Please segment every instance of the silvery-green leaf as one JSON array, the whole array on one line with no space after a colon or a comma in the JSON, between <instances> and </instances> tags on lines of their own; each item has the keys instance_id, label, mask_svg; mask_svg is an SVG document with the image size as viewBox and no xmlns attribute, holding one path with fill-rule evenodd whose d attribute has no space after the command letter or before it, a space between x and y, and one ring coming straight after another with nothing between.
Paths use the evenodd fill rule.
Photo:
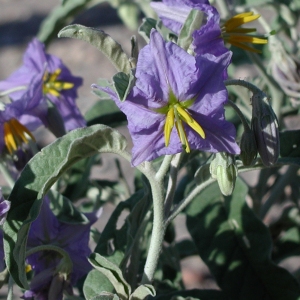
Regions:
<instances>
[{"instance_id":1,"label":"silvery-green leaf","mask_svg":"<svg viewBox=\"0 0 300 300\"><path fill-rule=\"evenodd\" d=\"M150 284L146 284L144 285L140 285L131 295L129 299L130 300L141 300L145 299L150 295L154 297L156 294L155 288L151 285Z\"/></svg>"},{"instance_id":2,"label":"silvery-green leaf","mask_svg":"<svg viewBox=\"0 0 300 300\"><path fill-rule=\"evenodd\" d=\"M94 46L100 51L111 61L114 66L119 72L123 72L129 75L131 67L130 66L129 59L119 43L118 43L107 34L103 31L98 29L87 27L78 24L74 24L65 27L58 33L58 37L67 37L79 39L85 41Z\"/></svg>"},{"instance_id":3,"label":"silvery-green leaf","mask_svg":"<svg viewBox=\"0 0 300 300\"><path fill-rule=\"evenodd\" d=\"M119 297L123 300L128 300L129 296L131 293L131 288L124 278L122 272L117 265L114 264L108 260L104 257L97 253L92 253L89 258L89 262L93 265L95 269L103 273L109 280L114 287Z\"/></svg>"},{"instance_id":4,"label":"silvery-green leaf","mask_svg":"<svg viewBox=\"0 0 300 300\"><path fill-rule=\"evenodd\" d=\"M62 174L66 170L81 159L91 156L97 153L105 153L109 152L118 154L130 160L130 156L125 149L127 145L126 139L118 132L104 125L97 125L89 127L74 130L65 135L43 149L33 157L25 167L19 177L9 197L11 203L11 207L3 227L4 235L4 249L6 256L6 263L8 268L16 283L21 287L28 288L27 280L25 270L25 257L27 237L31 222L37 218L43 198L50 188Z\"/></svg>"},{"instance_id":5,"label":"silvery-green leaf","mask_svg":"<svg viewBox=\"0 0 300 300\"><path fill-rule=\"evenodd\" d=\"M202 24L203 20L204 13L201 11L196 9L192 9L187 18L180 32L178 39L178 45L185 50L188 50L192 42L192 35L195 30L200 28Z\"/></svg>"}]
</instances>

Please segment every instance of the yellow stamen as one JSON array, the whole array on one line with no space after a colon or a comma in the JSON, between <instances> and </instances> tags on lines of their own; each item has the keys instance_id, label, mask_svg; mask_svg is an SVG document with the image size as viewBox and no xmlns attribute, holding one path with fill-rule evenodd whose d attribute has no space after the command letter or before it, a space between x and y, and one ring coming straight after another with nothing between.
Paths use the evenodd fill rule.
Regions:
<instances>
[{"instance_id":1,"label":"yellow stamen","mask_svg":"<svg viewBox=\"0 0 300 300\"><path fill-rule=\"evenodd\" d=\"M25 272L28 273L32 270L32 268L30 264L26 264L25 268Z\"/></svg>"},{"instance_id":2,"label":"yellow stamen","mask_svg":"<svg viewBox=\"0 0 300 300\"><path fill-rule=\"evenodd\" d=\"M259 53L260 51L246 44L265 44L268 42L267 38L253 35L248 35L246 34L254 32L257 30L254 28L238 28L242 25L257 20L260 16L259 14L255 14L252 12L248 12L244 13L238 14L233 17L224 23L222 27L222 36L225 41L237 47L253 52Z\"/></svg>"},{"instance_id":3,"label":"yellow stamen","mask_svg":"<svg viewBox=\"0 0 300 300\"><path fill-rule=\"evenodd\" d=\"M187 153L190 153L190 148L189 143L187 139L185 131L181 120L179 119L175 124L177 131L178 134L183 148L184 148Z\"/></svg>"},{"instance_id":4,"label":"yellow stamen","mask_svg":"<svg viewBox=\"0 0 300 300\"><path fill-rule=\"evenodd\" d=\"M33 136L29 130L17 120L16 119L12 119L4 123L4 142L7 149L10 154L17 150L19 146L23 143L28 143L30 138L35 141L34 137Z\"/></svg>"},{"instance_id":5,"label":"yellow stamen","mask_svg":"<svg viewBox=\"0 0 300 300\"><path fill-rule=\"evenodd\" d=\"M170 137L172 129L174 125L174 110L172 109L170 109L167 114L166 120L164 128L165 144L166 148L169 145Z\"/></svg>"},{"instance_id":6,"label":"yellow stamen","mask_svg":"<svg viewBox=\"0 0 300 300\"><path fill-rule=\"evenodd\" d=\"M74 84L69 82L64 82L57 79L61 73L61 69L58 69L53 72L54 73L50 73L46 72L44 75L43 80L44 81L43 90L44 94L50 94L56 97L59 97L62 90L65 90L70 89L74 87Z\"/></svg>"},{"instance_id":7,"label":"yellow stamen","mask_svg":"<svg viewBox=\"0 0 300 300\"><path fill-rule=\"evenodd\" d=\"M180 115L189 126L193 129L204 139L205 139L205 134L203 129L196 120L193 119L188 112L183 109L178 105L177 107L176 107Z\"/></svg>"}]
</instances>

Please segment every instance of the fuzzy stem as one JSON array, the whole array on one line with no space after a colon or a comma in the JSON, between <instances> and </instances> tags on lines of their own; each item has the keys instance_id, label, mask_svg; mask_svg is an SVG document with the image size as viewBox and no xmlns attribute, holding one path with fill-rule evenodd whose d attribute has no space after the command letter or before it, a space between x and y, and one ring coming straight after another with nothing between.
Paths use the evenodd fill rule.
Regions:
<instances>
[{"instance_id":1,"label":"fuzzy stem","mask_svg":"<svg viewBox=\"0 0 300 300\"><path fill-rule=\"evenodd\" d=\"M145 162L143 167L140 168L148 179L151 187L153 202L153 227L148 254L144 268L144 272L142 280L142 284L146 284L152 282L157 265L162 246L164 236L166 227L164 223L164 189L162 180L158 182L155 177L155 172L151 164L147 162Z\"/></svg>"},{"instance_id":2,"label":"fuzzy stem","mask_svg":"<svg viewBox=\"0 0 300 300\"><path fill-rule=\"evenodd\" d=\"M161 165L155 176L155 177L158 181L163 179L167 172L168 172L170 165L171 162L173 158L173 155L165 155L165 156Z\"/></svg>"}]
</instances>

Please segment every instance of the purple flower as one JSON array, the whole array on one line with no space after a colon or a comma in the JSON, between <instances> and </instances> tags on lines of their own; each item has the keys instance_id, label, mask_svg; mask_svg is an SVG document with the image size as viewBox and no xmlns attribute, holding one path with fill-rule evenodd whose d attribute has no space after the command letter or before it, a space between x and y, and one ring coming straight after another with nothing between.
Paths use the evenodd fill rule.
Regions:
<instances>
[{"instance_id":1,"label":"purple flower","mask_svg":"<svg viewBox=\"0 0 300 300\"><path fill-rule=\"evenodd\" d=\"M224 104L227 100L227 91L223 82L223 73L231 60L231 52L218 57L208 54L195 57L190 55L177 45L171 42L166 43L157 31L152 30L150 38L150 44L146 46L140 51L136 71L136 84L124 102L120 102L115 92L108 88L102 88L107 92L126 115L128 120L128 126L134 145L132 152L132 165L136 166L144 161L149 161L163 155L179 153L183 148L188 152L193 149L211 152L218 152L222 151L237 154L240 150L235 141L235 127L224 119Z\"/></svg>"},{"instance_id":2,"label":"purple flower","mask_svg":"<svg viewBox=\"0 0 300 300\"><path fill-rule=\"evenodd\" d=\"M24 299L31 299L37 297L33 299L62 299L62 294L65 289L70 295L72 292L72 287L80 278L88 273L92 268L87 259L91 252L88 246L90 229L92 223L96 221L97 217L93 214L86 215L90 221L88 224L79 224L77 225L64 223L58 220L51 211L48 198L45 198L43 202L39 216L31 225L29 234L27 244L29 250L41 246L48 246L54 245L58 247L68 254L73 264L71 272L61 272L64 268L62 262L62 256L59 252L52 250L39 251L27 257L27 262L34 272L34 276L30 283L30 290L23 295Z\"/></svg>"},{"instance_id":3,"label":"purple flower","mask_svg":"<svg viewBox=\"0 0 300 300\"><path fill-rule=\"evenodd\" d=\"M220 25L220 17L218 11L206 1L200 1L186 0L182 1L174 0L164 0L163 3L159 2L151 2L151 6L156 12L162 21L164 25L178 35L183 25L192 9L196 9L202 11L204 14L203 24L199 29L194 31L193 36L193 49L197 55L200 54L210 53L217 56L229 51L224 45Z\"/></svg>"},{"instance_id":4,"label":"purple flower","mask_svg":"<svg viewBox=\"0 0 300 300\"><path fill-rule=\"evenodd\" d=\"M220 23L220 17L218 11L206 1L186 0L182 1L178 0L163 0L163 3L152 2L151 5L161 19L164 25L178 35L188 15L192 9L196 9L202 11L206 17L201 27L193 32L193 49L196 55L207 53L213 54L217 56L222 54L229 50L224 46L224 41L230 44L248 51L257 52L261 52L248 44L266 44L267 40L265 37L248 34L255 32L256 28L240 28L241 25L252 22L261 16L258 14L253 14L253 12L247 12L233 16L222 25Z\"/></svg>"},{"instance_id":5,"label":"purple flower","mask_svg":"<svg viewBox=\"0 0 300 300\"><path fill-rule=\"evenodd\" d=\"M181 29L192 8L202 7L202 4L208 4L208 1L205 0L201 1L179 0L163 0L163 2L151 2L150 4L157 14L162 21L164 25L178 35L179 35Z\"/></svg>"},{"instance_id":6,"label":"purple flower","mask_svg":"<svg viewBox=\"0 0 300 300\"><path fill-rule=\"evenodd\" d=\"M10 98L14 100L20 99L26 91L26 87L29 87L33 77L38 74L41 76L43 84L43 88L40 94L40 101L45 101L44 95L56 106L61 115L65 125L65 130L71 130L76 128L85 126L85 122L75 103L75 99L77 98L77 89L82 83L82 78L73 76L60 59L53 55L46 54L44 45L35 38L29 45L23 57L23 65L6 80L0 82L0 89L5 91L15 88L21 87L20 89L9 94Z\"/></svg>"},{"instance_id":7,"label":"purple flower","mask_svg":"<svg viewBox=\"0 0 300 300\"><path fill-rule=\"evenodd\" d=\"M36 74L32 79L29 89L23 94L22 98L4 106L3 110L0 110L0 154L5 150L11 154L15 152L22 147L23 143L28 143L30 139L35 140L31 132L36 129L41 125L47 114L47 102L40 102L40 95L42 91L42 82L40 74Z\"/></svg>"},{"instance_id":8,"label":"purple flower","mask_svg":"<svg viewBox=\"0 0 300 300\"><path fill-rule=\"evenodd\" d=\"M9 212L10 206L10 201L4 199L1 188L0 189L0 225L4 225L3 224L5 221L8 210ZM0 260L1 260L1 254L0 256ZM1 266L1 262L0 261L0 266Z\"/></svg>"}]
</instances>

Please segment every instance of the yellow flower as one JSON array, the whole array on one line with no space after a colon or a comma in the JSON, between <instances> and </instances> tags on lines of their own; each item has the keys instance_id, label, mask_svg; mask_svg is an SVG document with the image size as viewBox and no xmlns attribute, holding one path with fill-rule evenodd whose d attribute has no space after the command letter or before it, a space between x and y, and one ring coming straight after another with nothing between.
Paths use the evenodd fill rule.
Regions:
<instances>
[{"instance_id":1,"label":"yellow flower","mask_svg":"<svg viewBox=\"0 0 300 300\"><path fill-rule=\"evenodd\" d=\"M229 43L234 46L253 52L260 53L261 51L256 49L248 44L265 44L268 42L267 38L254 35L249 35L249 33L256 32L256 28L240 28L241 25L257 20L260 16L259 14L255 14L252 12L246 12L244 13L238 14L227 20L221 28L222 32L222 37L224 41Z\"/></svg>"}]
</instances>

